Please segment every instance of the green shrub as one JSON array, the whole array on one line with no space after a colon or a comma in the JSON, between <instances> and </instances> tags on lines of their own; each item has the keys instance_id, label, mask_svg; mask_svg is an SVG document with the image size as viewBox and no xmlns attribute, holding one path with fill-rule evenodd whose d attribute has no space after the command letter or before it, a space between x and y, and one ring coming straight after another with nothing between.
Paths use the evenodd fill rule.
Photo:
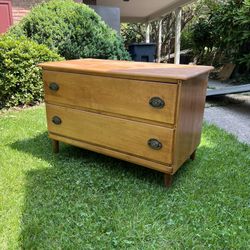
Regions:
<instances>
[{"instance_id":1,"label":"green shrub","mask_svg":"<svg viewBox=\"0 0 250 250\"><path fill-rule=\"evenodd\" d=\"M54 52L51 52L46 46L37 44L33 41L31 41L24 37L18 38L14 38L6 35L4 36L0 36L0 108L5 107L15 106L23 104L30 104L41 101L43 98L43 86L41 76L41 69L36 66L38 63L48 61L61 60L62 58Z\"/></svg>"},{"instance_id":2,"label":"green shrub","mask_svg":"<svg viewBox=\"0 0 250 250\"><path fill-rule=\"evenodd\" d=\"M204 62L204 57L208 57L209 53L211 58L217 58L219 55L219 61L222 63L232 62L242 67L246 70L250 70L250 0L229 0L225 1L219 1L210 11L205 17L199 18L192 28L192 34L191 36L194 49Z\"/></svg>"},{"instance_id":3,"label":"green shrub","mask_svg":"<svg viewBox=\"0 0 250 250\"><path fill-rule=\"evenodd\" d=\"M23 19L18 25L11 29L10 33L17 35L24 35L40 44L44 44L54 50L67 59L85 58L89 57L107 59L129 59L129 54L125 49L122 41L115 31L108 27L95 12L89 7L83 4L76 3L72 0L53 0L41 4L35 7L28 16Z\"/></svg>"}]
</instances>

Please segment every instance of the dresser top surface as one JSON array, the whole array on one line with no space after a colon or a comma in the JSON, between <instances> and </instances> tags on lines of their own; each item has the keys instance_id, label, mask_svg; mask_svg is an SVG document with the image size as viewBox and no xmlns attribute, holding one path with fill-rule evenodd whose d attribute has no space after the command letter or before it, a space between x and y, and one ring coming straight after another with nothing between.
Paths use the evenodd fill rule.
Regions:
<instances>
[{"instance_id":1,"label":"dresser top surface","mask_svg":"<svg viewBox=\"0 0 250 250\"><path fill-rule=\"evenodd\" d=\"M184 65L167 64L147 63L140 62L122 61L111 60L91 59L78 59L76 60L72 60L56 62L48 62L39 64L39 66L46 70L57 71L86 74L99 75L113 77L120 77L138 79L146 79L162 81L170 79L179 80L187 80L205 73L207 73L214 68L210 66Z\"/></svg>"}]
</instances>

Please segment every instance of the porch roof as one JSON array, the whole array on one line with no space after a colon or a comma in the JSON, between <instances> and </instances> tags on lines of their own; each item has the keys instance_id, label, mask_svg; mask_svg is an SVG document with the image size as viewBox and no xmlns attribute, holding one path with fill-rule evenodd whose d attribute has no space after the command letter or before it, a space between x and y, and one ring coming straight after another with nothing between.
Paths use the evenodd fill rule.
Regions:
<instances>
[{"instance_id":1,"label":"porch roof","mask_svg":"<svg viewBox=\"0 0 250 250\"><path fill-rule=\"evenodd\" d=\"M146 22L151 21L157 19L166 14L174 10L179 7L180 7L195 0L128 0L96 0L96 4L104 6L116 7L120 8L121 16L121 22Z\"/></svg>"}]
</instances>

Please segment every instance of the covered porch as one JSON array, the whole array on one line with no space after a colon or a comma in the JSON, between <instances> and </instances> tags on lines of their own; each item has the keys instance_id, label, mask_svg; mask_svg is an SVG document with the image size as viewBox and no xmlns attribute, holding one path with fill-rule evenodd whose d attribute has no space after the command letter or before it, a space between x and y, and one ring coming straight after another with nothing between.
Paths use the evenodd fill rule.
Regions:
<instances>
[{"instance_id":1,"label":"covered porch","mask_svg":"<svg viewBox=\"0 0 250 250\"><path fill-rule=\"evenodd\" d=\"M161 21L164 16L173 11L175 11L176 20L175 21L175 38L174 61L176 64L180 64L180 45L181 29L181 25L182 7L187 4L193 1L193 0L139 0L86 0L82 2L84 2L87 4L110 7L115 7L119 9L120 13L120 18L121 22L134 23L147 23L146 36L146 43L150 43L150 23L153 21L159 20L159 32L158 43L161 48L162 34L162 25Z\"/></svg>"}]
</instances>

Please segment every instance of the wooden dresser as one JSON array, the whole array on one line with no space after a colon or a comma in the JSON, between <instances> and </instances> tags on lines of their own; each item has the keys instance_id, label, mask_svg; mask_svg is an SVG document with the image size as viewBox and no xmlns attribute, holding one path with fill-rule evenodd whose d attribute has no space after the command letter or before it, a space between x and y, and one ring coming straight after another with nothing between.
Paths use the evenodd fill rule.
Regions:
<instances>
[{"instance_id":1,"label":"wooden dresser","mask_svg":"<svg viewBox=\"0 0 250 250\"><path fill-rule=\"evenodd\" d=\"M54 153L59 151L59 141L77 146L144 166L164 173L164 180L166 187L171 184L172 176L187 159L194 159L196 149L200 142L208 74L212 67L206 66L177 65L89 59L82 59L68 61L43 63L39 65L43 68L43 75L49 136L52 140Z\"/></svg>"}]
</instances>

